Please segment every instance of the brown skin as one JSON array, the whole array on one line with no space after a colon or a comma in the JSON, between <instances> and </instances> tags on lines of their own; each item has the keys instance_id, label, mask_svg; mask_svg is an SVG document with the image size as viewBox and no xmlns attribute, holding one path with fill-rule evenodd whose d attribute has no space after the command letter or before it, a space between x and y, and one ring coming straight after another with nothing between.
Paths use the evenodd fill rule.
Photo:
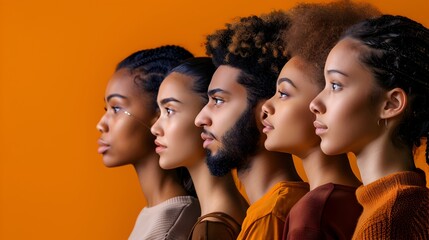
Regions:
<instances>
[{"instance_id":1,"label":"brown skin","mask_svg":"<svg viewBox=\"0 0 429 240\"><path fill-rule=\"evenodd\" d=\"M236 221L241 223L245 217L248 205L236 187L232 175L228 174L222 177L218 177L212 176L205 162L206 153L202 145L203 141L200 136L202 130L194 125L194 120L199 111L203 108L205 101L201 96L192 90L193 80L191 77L178 73L172 73L164 80L159 89L157 102L161 112L160 116L151 129L152 133L156 136L156 141L158 145L157 151L160 156L160 163L162 167L168 169L178 167L186 167L190 172L200 203L202 216L214 212L223 212L233 217Z\"/></svg>"},{"instance_id":2,"label":"brown skin","mask_svg":"<svg viewBox=\"0 0 429 240\"><path fill-rule=\"evenodd\" d=\"M154 151L155 147L152 136L148 128L155 120L157 116L154 110L146 107L150 105L150 100L148 96L141 93L133 80L134 78L127 69L121 69L114 73L108 84L105 94L106 112L102 117L97 125L97 128L101 134L99 141L100 146L99 151L103 156L103 162L108 167L116 167L130 164L133 165L138 176L141 187L147 201L147 206L151 207L173 197L187 195L187 193L179 182L174 171L167 171L160 168L158 161L158 156ZM132 116L125 114L124 111L131 112Z\"/></svg>"},{"instance_id":3,"label":"brown skin","mask_svg":"<svg viewBox=\"0 0 429 240\"><path fill-rule=\"evenodd\" d=\"M313 123L315 117L308 107L313 98L317 96L321 89L315 82L317 78L317 71L311 71L311 65L301 58L297 56L292 58L286 63L279 76L277 83L277 93L270 99L266 102L262 108L267 117L263 120L265 126L264 131L267 135L267 139L264 145L270 150L290 153L297 156L302 160L304 168L310 184L310 191L324 184L332 183L350 186L358 186L361 184L352 171L346 154L330 156L323 153L320 147L320 139L315 133Z\"/></svg>"},{"instance_id":4,"label":"brown skin","mask_svg":"<svg viewBox=\"0 0 429 240\"><path fill-rule=\"evenodd\" d=\"M372 71L364 66L359 58L359 54L365 47L355 40L345 38L340 41L331 51L328 57L325 68L326 87L311 103L310 107L315 114L320 126L318 133L322 140L321 145L322 150L328 154L337 154L347 152L353 152L356 156L363 183L365 185L390 174L402 171L408 171L414 169L414 164L412 154L406 146L394 144L391 137L393 131L401 120L407 104L407 96L401 88L395 88L388 91L380 89L376 84ZM372 97L377 90L379 98Z\"/></svg>"},{"instance_id":5,"label":"brown skin","mask_svg":"<svg viewBox=\"0 0 429 240\"><path fill-rule=\"evenodd\" d=\"M215 154L218 149L223 146L222 137L235 123L246 109L247 105L247 93L246 88L237 82L241 70L225 65L220 65L216 71L209 86L208 92L215 90L218 92L210 95L209 103L204 107L198 115L195 120L196 125L203 128L214 135L216 139L210 138L205 140L204 146L209 149ZM261 136L256 154L247 159L250 167L243 171L239 171L238 175L246 190L247 195L251 204L259 199L271 188L277 183L281 181L302 181L297 173L293 164L293 160L289 154L277 153L266 150L262 143L265 139L264 133ZM254 109L256 119L258 123L258 127L261 133L263 127L260 123L262 116L261 112L262 100Z\"/></svg>"}]
</instances>

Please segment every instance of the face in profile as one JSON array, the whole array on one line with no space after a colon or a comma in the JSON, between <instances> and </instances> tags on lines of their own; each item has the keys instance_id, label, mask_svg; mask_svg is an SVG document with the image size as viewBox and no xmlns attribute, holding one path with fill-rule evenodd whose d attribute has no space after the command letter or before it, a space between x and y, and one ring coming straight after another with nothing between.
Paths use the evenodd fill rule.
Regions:
<instances>
[{"instance_id":1,"label":"face in profile","mask_svg":"<svg viewBox=\"0 0 429 240\"><path fill-rule=\"evenodd\" d=\"M300 57L293 57L286 63L281 72L277 81L277 92L272 98L266 101L262 108L266 118L262 121L265 127L263 131L267 136L265 143L265 147L269 150L274 151L291 153L300 156L305 155L309 149L319 145L320 139L314 132L313 124L315 117L308 107L311 101L321 90L316 81L317 81L315 74L311 71L312 67Z\"/></svg>"},{"instance_id":2,"label":"face in profile","mask_svg":"<svg viewBox=\"0 0 429 240\"><path fill-rule=\"evenodd\" d=\"M200 136L202 130L194 125L195 118L206 102L202 96L192 90L194 82L192 77L179 73L173 72L165 78L160 87L158 94L157 101L160 111L160 116L151 129L152 133L156 136L156 151L160 156L160 166L165 169L170 169L185 166L190 166L205 159L205 152L202 146L203 141Z\"/></svg>"},{"instance_id":3,"label":"face in profile","mask_svg":"<svg viewBox=\"0 0 429 240\"><path fill-rule=\"evenodd\" d=\"M121 69L114 73L107 86L105 93L105 97L106 111L97 125L97 129L100 131L101 135L98 141L99 145L98 152L103 155L103 161L106 166L111 167L133 164L146 156L154 150L153 137L148 127L155 117L155 112L150 108L151 104L150 97L144 95L134 81L134 76L130 74L129 69Z\"/></svg>"},{"instance_id":4,"label":"face in profile","mask_svg":"<svg viewBox=\"0 0 429 240\"><path fill-rule=\"evenodd\" d=\"M239 69L224 65L220 65L215 72L208 89L209 101L204 107L195 119L195 124L203 129L201 136L204 140L203 147L208 151L207 162L208 166L212 174L218 176L223 176L235 168L239 169L245 167L246 159L251 151L255 150L259 137L259 132L256 123L254 112L248 105L246 88L237 82L241 72Z\"/></svg>"},{"instance_id":5,"label":"face in profile","mask_svg":"<svg viewBox=\"0 0 429 240\"><path fill-rule=\"evenodd\" d=\"M325 67L325 88L312 102L310 106L312 112L316 114L316 120L314 124L316 134L321 137L321 148L325 154L332 155L349 152L353 152L357 154L373 139L377 136L381 128L377 124L379 117L377 111L380 104L373 89L378 89L371 71L359 60L359 51L362 51L364 47L354 40L345 38L338 43L331 51L327 59Z\"/></svg>"}]
</instances>

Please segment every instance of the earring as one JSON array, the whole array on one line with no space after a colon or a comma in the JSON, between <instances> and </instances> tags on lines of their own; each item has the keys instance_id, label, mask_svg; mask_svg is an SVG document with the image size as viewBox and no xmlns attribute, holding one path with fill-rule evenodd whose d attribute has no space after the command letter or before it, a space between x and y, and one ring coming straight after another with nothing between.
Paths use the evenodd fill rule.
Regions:
<instances>
[{"instance_id":1,"label":"earring","mask_svg":"<svg viewBox=\"0 0 429 240\"><path fill-rule=\"evenodd\" d=\"M387 118L385 119L384 120L384 125L387 130L388 121ZM377 121L377 125L380 126L381 126L380 121L384 119L380 119Z\"/></svg>"}]
</instances>

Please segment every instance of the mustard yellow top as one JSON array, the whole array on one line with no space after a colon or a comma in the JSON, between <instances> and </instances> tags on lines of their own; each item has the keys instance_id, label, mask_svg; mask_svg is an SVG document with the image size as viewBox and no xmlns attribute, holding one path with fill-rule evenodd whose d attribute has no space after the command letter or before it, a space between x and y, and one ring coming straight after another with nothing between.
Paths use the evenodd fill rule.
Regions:
<instances>
[{"instance_id":1,"label":"mustard yellow top","mask_svg":"<svg viewBox=\"0 0 429 240\"><path fill-rule=\"evenodd\" d=\"M284 227L286 217L294 204L309 191L309 187L308 183L300 182L279 182L272 187L264 196L253 204L248 208L246 217L243 222L241 231L237 239L239 240L244 239L268 239L273 240L282 238Z\"/></svg>"}]
</instances>

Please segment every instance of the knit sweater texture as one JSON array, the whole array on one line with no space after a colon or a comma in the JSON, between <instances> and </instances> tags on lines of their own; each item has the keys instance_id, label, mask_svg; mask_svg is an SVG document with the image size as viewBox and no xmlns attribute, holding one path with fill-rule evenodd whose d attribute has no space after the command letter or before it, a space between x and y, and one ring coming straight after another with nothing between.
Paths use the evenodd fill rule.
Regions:
<instances>
[{"instance_id":1,"label":"knit sweater texture","mask_svg":"<svg viewBox=\"0 0 429 240\"><path fill-rule=\"evenodd\" d=\"M417 169L414 171L407 171L395 173L382 178L365 186L362 186L357 189L356 194L358 201L363 207L363 212L358 222L353 238L354 239L429 239L429 189L426 188L425 174L422 170Z\"/></svg>"}]
</instances>

